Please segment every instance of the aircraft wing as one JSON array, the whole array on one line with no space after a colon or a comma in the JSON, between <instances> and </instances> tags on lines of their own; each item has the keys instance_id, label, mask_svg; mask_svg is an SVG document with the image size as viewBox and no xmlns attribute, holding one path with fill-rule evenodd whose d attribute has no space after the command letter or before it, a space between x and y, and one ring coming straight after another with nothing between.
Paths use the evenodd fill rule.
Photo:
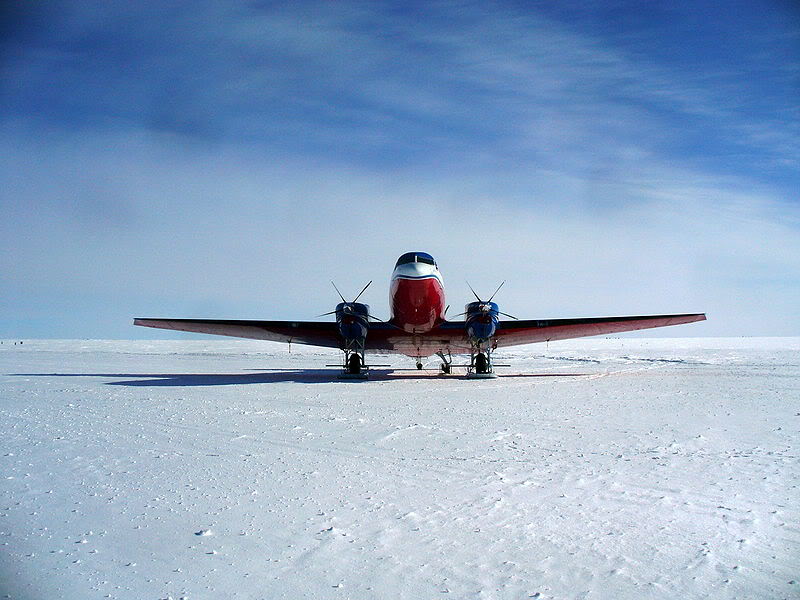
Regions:
<instances>
[{"instance_id":1,"label":"aircraft wing","mask_svg":"<svg viewBox=\"0 0 800 600\"><path fill-rule=\"evenodd\" d=\"M500 321L496 333L497 347L505 347L538 342L560 340L598 335L611 334L643 329L676 325L706 320L705 313L686 314L585 318L563 319Z\"/></svg>"},{"instance_id":2,"label":"aircraft wing","mask_svg":"<svg viewBox=\"0 0 800 600\"><path fill-rule=\"evenodd\" d=\"M135 318L133 325L171 330L282 342L334 348L343 348L343 343L335 322L190 319ZM445 323L434 329L439 334L432 336L432 332L416 335L408 333L389 323L371 322L366 341L366 350L370 350L391 353L407 353L412 355L421 347L429 355L449 345L454 349L469 352L469 346L465 336L463 323Z\"/></svg>"},{"instance_id":3,"label":"aircraft wing","mask_svg":"<svg viewBox=\"0 0 800 600\"><path fill-rule=\"evenodd\" d=\"M705 320L705 313L688 314L537 320L502 321L498 323L495 339L499 348L539 342L560 340L681 324ZM342 348L342 342L335 322L190 319L162 319L136 318L133 325L173 330L337 348ZM469 353L470 347L464 321L447 321L424 333L415 334L404 331L388 323L371 323L366 340L366 350L426 356L441 350L449 350L454 353Z\"/></svg>"},{"instance_id":4,"label":"aircraft wing","mask_svg":"<svg viewBox=\"0 0 800 600\"><path fill-rule=\"evenodd\" d=\"M642 329L669 326L705 320L705 313L666 315L609 317L566 319L502 321L498 323L495 338L498 347L508 347L516 345L617 333ZM449 350L453 353L470 353L470 346L464 321L446 321L426 333L413 334L402 331L386 323L371 323L366 342L367 349L385 352L398 352L412 356L416 354L426 356L441 350Z\"/></svg>"},{"instance_id":5,"label":"aircraft wing","mask_svg":"<svg viewBox=\"0 0 800 600\"><path fill-rule=\"evenodd\" d=\"M229 320L197 319L166 319L136 318L133 325L164 329L235 337L304 344L337 348L342 345L335 322L285 321Z\"/></svg>"}]
</instances>

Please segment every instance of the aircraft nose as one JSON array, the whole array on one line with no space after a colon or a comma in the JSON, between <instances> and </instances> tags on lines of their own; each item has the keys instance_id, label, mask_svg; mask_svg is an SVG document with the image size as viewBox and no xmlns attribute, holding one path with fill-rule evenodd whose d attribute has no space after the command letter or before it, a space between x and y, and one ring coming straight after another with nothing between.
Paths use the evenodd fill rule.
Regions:
<instances>
[{"instance_id":1,"label":"aircraft nose","mask_svg":"<svg viewBox=\"0 0 800 600\"><path fill-rule=\"evenodd\" d=\"M406 263L397 267L398 274L410 277L415 277L432 274L433 270L433 267L422 263Z\"/></svg>"}]
</instances>

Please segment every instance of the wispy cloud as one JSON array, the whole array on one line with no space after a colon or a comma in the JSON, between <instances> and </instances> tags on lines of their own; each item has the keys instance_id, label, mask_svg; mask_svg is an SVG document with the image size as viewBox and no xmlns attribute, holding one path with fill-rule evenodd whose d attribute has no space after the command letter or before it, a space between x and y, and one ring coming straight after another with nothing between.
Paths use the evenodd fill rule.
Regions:
<instances>
[{"instance_id":1,"label":"wispy cloud","mask_svg":"<svg viewBox=\"0 0 800 600\"><path fill-rule=\"evenodd\" d=\"M510 313L541 317L705 309L716 317L702 331L723 334L800 332L800 314L788 299L800 293L800 218L796 196L798 144L797 103L781 91L796 82L798 55L768 69L771 99L759 98L759 86L739 76L728 62L697 70L647 50L641 39L577 25L556 11L545 15L503 3L433 3L414 11L380 3L301 3L278 8L236 3L201 3L189 12L156 4L64 5L36 14L2 45L0 171L4 219L0 225L0 291L11 315L0 336L27 329L39 335L135 335L126 324L134 313L303 318L324 312L329 277L355 288L389 270L398 253L415 247L439 257L454 305L469 297L463 279L487 288L509 278L502 300ZM386 303L379 285L368 291L379 315ZM797 31L789 24L776 52L788 47Z\"/></svg>"},{"instance_id":2,"label":"wispy cloud","mask_svg":"<svg viewBox=\"0 0 800 600\"><path fill-rule=\"evenodd\" d=\"M101 124L120 120L149 128L211 138L244 139L283 147L288 153L335 152L354 161L384 163L389 152L402 165L454 158L463 163L476 153L499 161L509 154L527 163L563 162L564 155L594 154L594 161L615 161L617 146L673 157L682 138L693 139L686 125L718 138L727 153L758 154L758 159L785 160L798 154L797 107L790 104L774 115L753 117L745 109L758 98L736 74L680 70L614 46L601 36L577 31L551 18L498 5L440 3L416 12L390 10L383 4L302 3L280 8L211 3L191 12L148 6L71 7L44 48L36 45L11 64L18 94L11 94L13 108L28 110L36 95L45 94L37 114L77 123ZM576 143L554 147L547 133L549 122L564 130Z\"/></svg>"}]
</instances>

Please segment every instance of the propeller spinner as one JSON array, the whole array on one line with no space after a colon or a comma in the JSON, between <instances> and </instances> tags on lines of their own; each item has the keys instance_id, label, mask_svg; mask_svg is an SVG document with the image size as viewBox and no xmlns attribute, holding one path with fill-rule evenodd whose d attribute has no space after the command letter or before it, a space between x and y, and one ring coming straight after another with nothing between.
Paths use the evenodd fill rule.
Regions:
<instances>
[{"instance_id":1,"label":"propeller spinner","mask_svg":"<svg viewBox=\"0 0 800 600\"><path fill-rule=\"evenodd\" d=\"M467 335L474 347L483 347L488 345L490 340L495 335L500 315L516 319L514 316L500 311L497 304L492 301L505 283L504 280L497 288L488 300L484 300L479 296L467 281L467 284L477 301L466 304L464 313Z\"/></svg>"}]
</instances>

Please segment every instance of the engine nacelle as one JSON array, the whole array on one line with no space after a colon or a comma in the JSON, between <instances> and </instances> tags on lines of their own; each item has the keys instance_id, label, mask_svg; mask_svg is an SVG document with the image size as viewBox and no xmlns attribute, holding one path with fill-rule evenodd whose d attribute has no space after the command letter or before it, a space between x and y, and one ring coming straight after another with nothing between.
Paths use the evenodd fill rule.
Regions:
<instances>
[{"instance_id":1,"label":"engine nacelle","mask_svg":"<svg viewBox=\"0 0 800 600\"><path fill-rule=\"evenodd\" d=\"M355 343L360 346L363 347L369 326L369 306L365 304L354 302L345 302L337 304L335 312L337 325L340 334L344 339L346 347L350 347Z\"/></svg>"},{"instance_id":2,"label":"engine nacelle","mask_svg":"<svg viewBox=\"0 0 800 600\"><path fill-rule=\"evenodd\" d=\"M499 318L499 312L498 305L493 302L470 302L465 307L465 323L467 335L471 343L478 345L486 345L495 334Z\"/></svg>"}]
</instances>

